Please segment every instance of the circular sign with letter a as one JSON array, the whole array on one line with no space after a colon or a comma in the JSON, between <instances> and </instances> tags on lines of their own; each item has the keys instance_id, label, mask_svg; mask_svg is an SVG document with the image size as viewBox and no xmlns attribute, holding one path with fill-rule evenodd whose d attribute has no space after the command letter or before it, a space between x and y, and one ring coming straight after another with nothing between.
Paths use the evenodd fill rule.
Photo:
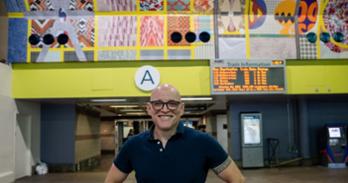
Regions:
<instances>
[{"instance_id":1,"label":"circular sign with letter a","mask_svg":"<svg viewBox=\"0 0 348 183\"><path fill-rule=\"evenodd\" d=\"M135 78L135 82L138 88L144 91L150 91L154 89L159 85L160 81L160 74L158 70L151 66L147 65L141 67L136 71Z\"/></svg>"}]
</instances>

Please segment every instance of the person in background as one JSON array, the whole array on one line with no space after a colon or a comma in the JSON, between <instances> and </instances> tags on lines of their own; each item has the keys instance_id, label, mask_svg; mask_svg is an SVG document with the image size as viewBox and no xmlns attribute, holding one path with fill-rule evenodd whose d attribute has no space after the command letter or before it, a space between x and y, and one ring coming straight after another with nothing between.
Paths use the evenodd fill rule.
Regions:
<instances>
[{"instance_id":1,"label":"person in background","mask_svg":"<svg viewBox=\"0 0 348 183\"><path fill-rule=\"evenodd\" d=\"M134 130L133 129L129 129L129 131L127 135L127 139L128 138L134 135Z\"/></svg>"},{"instance_id":2,"label":"person in background","mask_svg":"<svg viewBox=\"0 0 348 183\"><path fill-rule=\"evenodd\" d=\"M233 161L214 138L209 135L190 128L184 127L180 120L181 117L184 113L184 104L181 100L180 92L170 84L163 84L153 90L149 101L146 105L147 112L152 118L154 125L150 130L134 136L127 141L121 149L114 161L105 179L105 183L122 183L132 171L135 171L135 176L138 183L204 183L209 169L213 170L217 176L227 183L244 183L245 179L238 168Z\"/></svg>"},{"instance_id":3,"label":"person in background","mask_svg":"<svg viewBox=\"0 0 348 183\"><path fill-rule=\"evenodd\" d=\"M205 133L206 131L206 125L202 124L200 125L198 125L198 130Z\"/></svg>"}]
</instances>

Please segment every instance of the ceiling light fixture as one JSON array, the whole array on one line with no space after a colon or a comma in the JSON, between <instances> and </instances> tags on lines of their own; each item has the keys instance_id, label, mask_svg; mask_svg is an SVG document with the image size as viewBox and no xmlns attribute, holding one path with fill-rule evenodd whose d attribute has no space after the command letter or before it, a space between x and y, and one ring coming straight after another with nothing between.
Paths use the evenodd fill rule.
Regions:
<instances>
[{"instance_id":1,"label":"ceiling light fixture","mask_svg":"<svg viewBox=\"0 0 348 183\"><path fill-rule=\"evenodd\" d=\"M109 102L124 102L128 100L126 99L91 99L91 102L106 102L104 103Z\"/></svg>"},{"instance_id":2,"label":"ceiling light fixture","mask_svg":"<svg viewBox=\"0 0 348 183\"><path fill-rule=\"evenodd\" d=\"M214 99L211 97L182 97L181 100L184 101L210 101Z\"/></svg>"},{"instance_id":3,"label":"ceiling light fixture","mask_svg":"<svg viewBox=\"0 0 348 183\"><path fill-rule=\"evenodd\" d=\"M140 106L138 105L110 105L110 107L115 108L135 108Z\"/></svg>"}]
</instances>

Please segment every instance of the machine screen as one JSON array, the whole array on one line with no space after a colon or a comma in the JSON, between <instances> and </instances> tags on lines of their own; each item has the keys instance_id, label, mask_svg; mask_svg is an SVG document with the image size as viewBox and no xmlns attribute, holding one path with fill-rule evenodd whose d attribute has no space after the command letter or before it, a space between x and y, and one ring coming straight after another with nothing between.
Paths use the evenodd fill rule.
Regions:
<instances>
[{"instance_id":1,"label":"machine screen","mask_svg":"<svg viewBox=\"0 0 348 183\"><path fill-rule=\"evenodd\" d=\"M329 133L329 137L332 138L341 138L340 128L336 127L329 127L328 129Z\"/></svg>"}]
</instances>

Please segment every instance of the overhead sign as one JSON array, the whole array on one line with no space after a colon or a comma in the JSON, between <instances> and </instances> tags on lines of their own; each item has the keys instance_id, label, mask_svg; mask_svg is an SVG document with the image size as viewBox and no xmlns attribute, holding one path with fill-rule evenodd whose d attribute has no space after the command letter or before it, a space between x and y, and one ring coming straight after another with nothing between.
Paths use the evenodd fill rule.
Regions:
<instances>
[{"instance_id":1,"label":"overhead sign","mask_svg":"<svg viewBox=\"0 0 348 183\"><path fill-rule=\"evenodd\" d=\"M136 86L140 89L144 91L150 91L154 89L159 85L160 81L160 74L158 70L151 66L147 65L139 68L136 72L135 76L135 80Z\"/></svg>"},{"instance_id":2,"label":"overhead sign","mask_svg":"<svg viewBox=\"0 0 348 183\"><path fill-rule=\"evenodd\" d=\"M285 61L281 60L215 60L211 60L211 88L212 94L255 94L282 93L286 93L285 74Z\"/></svg>"}]
</instances>

